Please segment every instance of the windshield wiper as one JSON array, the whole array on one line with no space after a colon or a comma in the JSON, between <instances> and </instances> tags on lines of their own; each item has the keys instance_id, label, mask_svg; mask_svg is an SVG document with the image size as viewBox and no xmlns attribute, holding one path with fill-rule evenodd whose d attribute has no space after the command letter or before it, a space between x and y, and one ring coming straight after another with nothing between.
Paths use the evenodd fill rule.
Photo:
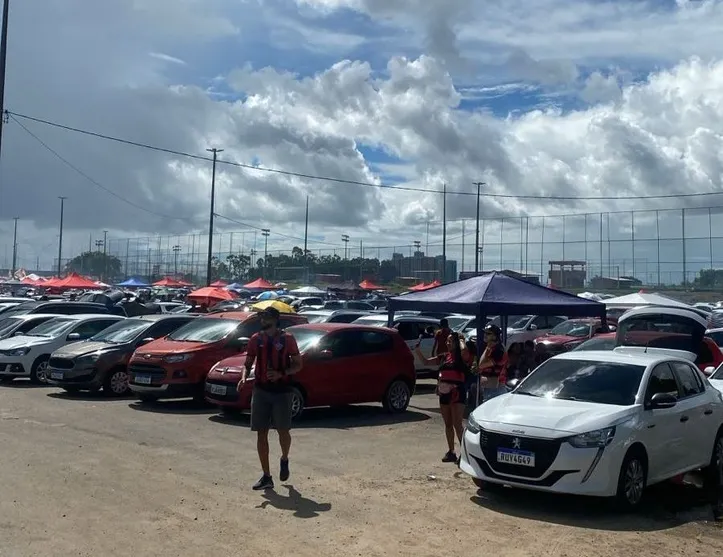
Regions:
<instances>
[{"instance_id":1,"label":"windshield wiper","mask_svg":"<svg viewBox=\"0 0 723 557\"><path fill-rule=\"evenodd\" d=\"M513 394L523 395L527 396L536 397L541 397L541 395L540 395L525 391L513 391Z\"/></svg>"}]
</instances>

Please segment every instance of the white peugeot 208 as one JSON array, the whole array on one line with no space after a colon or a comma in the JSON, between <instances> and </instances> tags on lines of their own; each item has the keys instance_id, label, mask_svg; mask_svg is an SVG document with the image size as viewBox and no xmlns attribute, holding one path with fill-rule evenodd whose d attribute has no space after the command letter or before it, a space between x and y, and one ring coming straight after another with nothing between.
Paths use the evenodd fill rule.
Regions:
<instances>
[{"instance_id":1,"label":"white peugeot 208","mask_svg":"<svg viewBox=\"0 0 723 557\"><path fill-rule=\"evenodd\" d=\"M645 348L622 347L612 351L569 352L555 357L542 364L511 392L485 402L471 414L464 435L460 468L474 479L476 485L495 484L553 492L603 497L614 496L626 507L636 507L640 502L646 487L695 469L705 468L707 480L719 485L723 478L723 397L688 360Z\"/></svg>"}]
</instances>

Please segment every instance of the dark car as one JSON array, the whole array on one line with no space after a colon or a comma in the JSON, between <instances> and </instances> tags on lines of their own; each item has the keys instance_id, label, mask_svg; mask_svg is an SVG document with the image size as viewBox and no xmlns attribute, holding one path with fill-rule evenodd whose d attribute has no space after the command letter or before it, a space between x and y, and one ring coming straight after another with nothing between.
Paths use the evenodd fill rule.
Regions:
<instances>
[{"instance_id":1,"label":"dark car","mask_svg":"<svg viewBox=\"0 0 723 557\"><path fill-rule=\"evenodd\" d=\"M1 318L4 319L15 316L36 313L60 315L101 314L110 314L125 316L124 310L119 307L114 307L111 312L105 305L96 303L68 301L52 301L48 302L34 301L29 301L18 305L10 310L3 312Z\"/></svg>"},{"instance_id":2,"label":"dark car","mask_svg":"<svg viewBox=\"0 0 723 557\"><path fill-rule=\"evenodd\" d=\"M156 314L136 317L120 321L84 342L70 344L53 353L49 361L49 383L60 387L70 392L85 390L95 391L103 389L104 394L111 396L121 396L129 392L127 366L131 356L138 347L168 335L195 318L191 315Z\"/></svg>"},{"instance_id":3,"label":"dark car","mask_svg":"<svg viewBox=\"0 0 723 557\"><path fill-rule=\"evenodd\" d=\"M372 311L376 309L373 305L365 301L351 300L329 300L324 303L322 309L329 310L335 310L348 309L368 311Z\"/></svg>"}]
</instances>

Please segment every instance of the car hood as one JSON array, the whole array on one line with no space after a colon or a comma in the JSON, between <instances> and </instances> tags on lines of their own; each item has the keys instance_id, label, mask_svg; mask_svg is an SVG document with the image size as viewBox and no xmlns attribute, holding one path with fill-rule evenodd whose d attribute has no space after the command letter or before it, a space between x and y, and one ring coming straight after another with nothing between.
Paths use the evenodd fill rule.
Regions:
<instances>
[{"instance_id":1,"label":"car hood","mask_svg":"<svg viewBox=\"0 0 723 557\"><path fill-rule=\"evenodd\" d=\"M170 340L163 338L152 341L136 350L135 357L142 356L146 354L161 356L178 353L184 353L201 351L218 344L218 342L214 343L179 341Z\"/></svg>"},{"instance_id":2,"label":"car hood","mask_svg":"<svg viewBox=\"0 0 723 557\"><path fill-rule=\"evenodd\" d=\"M0 350L9 350L21 347L44 344L53 341L54 339L46 337L18 336L14 336L0 341Z\"/></svg>"},{"instance_id":3,"label":"car hood","mask_svg":"<svg viewBox=\"0 0 723 557\"><path fill-rule=\"evenodd\" d=\"M54 352L54 356L62 358L71 359L89 354L95 353L101 351L117 350L125 348L129 345L125 344L114 344L99 342L82 341L63 346Z\"/></svg>"},{"instance_id":4,"label":"car hood","mask_svg":"<svg viewBox=\"0 0 723 557\"><path fill-rule=\"evenodd\" d=\"M546 437L560 437L588 432L606 427L636 414L637 406L621 406L544 398L508 393L485 402L473 412L474 419L486 428L504 433Z\"/></svg>"},{"instance_id":5,"label":"car hood","mask_svg":"<svg viewBox=\"0 0 723 557\"><path fill-rule=\"evenodd\" d=\"M581 342L587 339L584 337L577 337L566 335L546 335L542 337L538 337L537 342L540 342L548 344L565 344L569 342L579 341Z\"/></svg>"}]
</instances>

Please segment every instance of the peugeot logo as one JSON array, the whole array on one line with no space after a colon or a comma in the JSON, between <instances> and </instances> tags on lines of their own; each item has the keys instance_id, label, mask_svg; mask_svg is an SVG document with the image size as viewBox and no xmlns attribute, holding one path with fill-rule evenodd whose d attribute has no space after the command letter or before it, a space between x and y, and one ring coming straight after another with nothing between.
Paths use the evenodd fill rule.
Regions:
<instances>
[{"instance_id":1,"label":"peugeot logo","mask_svg":"<svg viewBox=\"0 0 723 557\"><path fill-rule=\"evenodd\" d=\"M514 449L520 449L521 447L521 442L519 438L513 438L512 443Z\"/></svg>"},{"instance_id":2,"label":"peugeot logo","mask_svg":"<svg viewBox=\"0 0 723 557\"><path fill-rule=\"evenodd\" d=\"M225 374L228 370L227 366L226 368L221 368L220 371L221 375L225 375Z\"/></svg>"},{"instance_id":3,"label":"peugeot logo","mask_svg":"<svg viewBox=\"0 0 723 557\"><path fill-rule=\"evenodd\" d=\"M151 358L151 354L144 354L144 359L149 359Z\"/></svg>"}]
</instances>

